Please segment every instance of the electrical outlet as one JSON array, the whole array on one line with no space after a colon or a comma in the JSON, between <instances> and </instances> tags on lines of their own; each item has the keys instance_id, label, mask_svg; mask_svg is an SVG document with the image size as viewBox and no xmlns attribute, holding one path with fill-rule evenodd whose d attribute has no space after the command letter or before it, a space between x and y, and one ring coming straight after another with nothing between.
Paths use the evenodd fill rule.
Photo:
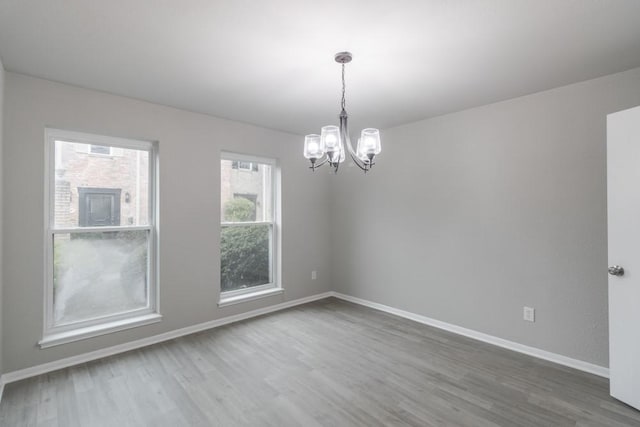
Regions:
<instances>
[{"instance_id":1,"label":"electrical outlet","mask_svg":"<svg viewBox=\"0 0 640 427\"><path fill-rule=\"evenodd\" d=\"M535 322L535 309L531 307L526 307L526 305L523 309L523 320L531 322Z\"/></svg>"},{"instance_id":2,"label":"electrical outlet","mask_svg":"<svg viewBox=\"0 0 640 427\"><path fill-rule=\"evenodd\" d=\"M312 280L316 280L317 278L317 273L315 270L311 272L311 278Z\"/></svg>"}]
</instances>

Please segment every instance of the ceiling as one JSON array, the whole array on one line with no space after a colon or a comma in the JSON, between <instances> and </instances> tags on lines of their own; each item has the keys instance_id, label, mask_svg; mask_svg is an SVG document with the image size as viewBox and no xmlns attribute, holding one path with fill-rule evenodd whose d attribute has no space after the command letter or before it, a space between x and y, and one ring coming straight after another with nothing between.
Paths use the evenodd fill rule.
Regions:
<instances>
[{"instance_id":1,"label":"ceiling","mask_svg":"<svg viewBox=\"0 0 640 427\"><path fill-rule=\"evenodd\" d=\"M347 65L347 106L353 126L385 128L441 114L527 94L640 66L640 1L636 0L295 0L120 0L98 1L76 0L0 0L0 56L7 70L300 134L318 132L322 125L337 122L340 91L340 68L333 60L334 53L345 50L353 51L354 61Z\"/></svg>"}]
</instances>

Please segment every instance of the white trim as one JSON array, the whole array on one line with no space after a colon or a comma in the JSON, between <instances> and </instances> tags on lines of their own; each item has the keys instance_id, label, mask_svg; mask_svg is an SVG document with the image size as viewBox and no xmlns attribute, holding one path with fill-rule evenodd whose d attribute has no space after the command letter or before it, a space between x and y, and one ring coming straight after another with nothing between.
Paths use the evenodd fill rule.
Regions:
<instances>
[{"instance_id":1,"label":"white trim","mask_svg":"<svg viewBox=\"0 0 640 427\"><path fill-rule=\"evenodd\" d=\"M153 148L155 142L146 140L134 139L101 135L47 127L45 131L47 138L68 142L78 143L91 145L114 146L121 148L144 150L149 150Z\"/></svg>"},{"instance_id":2,"label":"white trim","mask_svg":"<svg viewBox=\"0 0 640 427\"><path fill-rule=\"evenodd\" d=\"M158 142L138 140L107 136L49 128L45 128L45 158L44 243L44 258L45 262L44 277L43 338L39 343L42 348L87 338L127 328L160 321L159 309L158 246L158 221L157 216L158 206ZM148 256L147 306L142 309L84 320L68 324L55 325L53 311L53 239L56 234L71 233L123 231L137 231L148 230L147 246ZM80 144L108 146L112 148L122 148L148 152L149 158L148 172L149 180L148 186L149 200L148 225L140 226L88 227L55 227L55 169L56 156L55 141L71 142Z\"/></svg>"},{"instance_id":3,"label":"white trim","mask_svg":"<svg viewBox=\"0 0 640 427\"><path fill-rule=\"evenodd\" d=\"M333 292L325 292L307 297L285 302L235 315L222 318L190 326L153 336L82 354L10 372L3 374L0 380L5 384L76 365L122 353L198 332L259 316L303 304L327 298L333 296Z\"/></svg>"},{"instance_id":4,"label":"white trim","mask_svg":"<svg viewBox=\"0 0 640 427\"><path fill-rule=\"evenodd\" d=\"M55 234L88 233L94 233L96 232L101 233L105 232L130 231L152 231L152 225L145 225L143 226L103 226L83 227L79 227L57 228L51 230L51 233Z\"/></svg>"},{"instance_id":5,"label":"white trim","mask_svg":"<svg viewBox=\"0 0 640 427\"><path fill-rule=\"evenodd\" d=\"M97 330L104 326L108 329L109 325L119 322L123 322L127 321L134 322L144 316L146 316L157 313L149 307L142 307L140 308L113 314L108 314L88 319L59 324L55 327L55 331L50 334L43 335L43 340L47 340L51 336L56 336L62 333L69 333L73 331L79 331L93 330Z\"/></svg>"},{"instance_id":6,"label":"white trim","mask_svg":"<svg viewBox=\"0 0 640 427\"><path fill-rule=\"evenodd\" d=\"M468 329L377 303L332 291L281 303L267 307L190 326L134 341L22 369L3 374L0 378L0 400L5 384L9 383L95 360L126 352L187 335L255 317L303 304L330 297L334 297L347 301L382 311L451 332L469 337L484 342L590 373L603 377L608 378L608 368L527 346Z\"/></svg>"},{"instance_id":7,"label":"white trim","mask_svg":"<svg viewBox=\"0 0 640 427\"><path fill-rule=\"evenodd\" d=\"M225 227L243 227L257 225L261 225L270 226L270 243L269 252L270 276L270 283L263 285L266 287L280 289L282 290L281 271L281 245L282 241L281 226L281 174L279 161L274 158L269 158L243 154L222 150L220 160L223 161L242 161L254 163L263 164L270 166L270 173L268 185L270 188L270 221L228 222L220 221L220 234ZM226 302L236 295L231 293L224 296L225 292L221 292L220 300L218 304L221 307L236 302ZM266 186L266 172L263 178L263 193ZM251 291L240 290L239 294L251 293ZM267 205L267 201L263 194L263 207ZM263 211L263 219L266 215L266 211Z\"/></svg>"},{"instance_id":8,"label":"white trim","mask_svg":"<svg viewBox=\"0 0 640 427\"><path fill-rule=\"evenodd\" d=\"M272 226L274 222L272 221L246 221L244 222L221 222L221 227L237 227L246 226L267 225Z\"/></svg>"},{"instance_id":9,"label":"white trim","mask_svg":"<svg viewBox=\"0 0 640 427\"><path fill-rule=\"evenodd\" d=\"M274 241L271 254L274 271L273 272L272 280L277 287L283 288L282 277L282 220L282 186L281 173L282 173L280 160L276 159L272 169L271 183L273 190L272 199L273 209L273 224L271 232L271 236Z\"/></svg>"},{"instance_id":10,"label":"white trim","mask_svg":"<svg viewBox=\"0 0 640 427\"><path fill-rule=\"evenodd\" d=\"M37 344L42 348L46 348L94 337L123 330L156 323L162 321L162 316L156 313L152 313L132 318L130 317L120 320L104 322L96 325L72 329L70 330L47 335Z\"/></svg>"},{"instance_id":11,"label":"white trim","mask_svg":"<svg viewBox=\"0 0 640 427\"><path fill-rule=\"evenodd\" d=\"M284 293L284 289L270 285L269 289L254 291L256 292L248 292L237 295L232 296L226 295L223 293L217 307L223 307L240 303L263 298Z\"/></svg>"},{"instance_id":12,"label":"white trim","mask_svg":"<svg viewBox=\"0 0 640 427\"><path fill-rule=\"evenodd\" d=\"M253 163L266 164L275 167L276 165L276 161L274 158L262 157L234 152L222 150L221 153L221 157L223 160L238 161Z\"/></svg>"},{"instance_id":13,"label":"white trim","mask_svg":"<svg viewBox=\"0 0 640 427\"><path fill-rule=\"evenodd\" d=\"M610 377L608 368L533 347L528 346L480 332L441 321L424 316L363 299L336 292L332 292L332 296L347 301L385 312L424 324L494 345L541 359L552 362L606 378Z\"/></svg>"},{"instance_id":14,"label":"white trim","mask_svg":"<svg viewBox=\"0 0 640 427\"><path fill-rule=\"evenodd\" d=\"M242 295L255 293L266 290L272 289L278 287L273 283L267 283L265 284L232 290L222 291L220 294L220 300L224 300L230 298Z\"/></svg>"}]
</instances>

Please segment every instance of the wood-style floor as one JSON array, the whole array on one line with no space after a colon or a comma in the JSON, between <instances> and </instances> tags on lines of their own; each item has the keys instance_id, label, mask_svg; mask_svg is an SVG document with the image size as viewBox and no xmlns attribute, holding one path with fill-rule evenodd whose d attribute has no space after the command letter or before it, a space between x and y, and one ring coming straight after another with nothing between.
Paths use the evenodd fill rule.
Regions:
<instances>
[{"instance_id":1,"label":"wood-style floor","mask_svg":"<svg viewBox=\"0 0 640 427\"><path fill-rule=\"evenodd\" d=\"M607 380L449 333L407 320L331 298L44 375L7 385L0 407L0 426L11 426L368 426L391 425L431 426L640 426L640 413L609 397Z\"/></svg>"}]
</instances>

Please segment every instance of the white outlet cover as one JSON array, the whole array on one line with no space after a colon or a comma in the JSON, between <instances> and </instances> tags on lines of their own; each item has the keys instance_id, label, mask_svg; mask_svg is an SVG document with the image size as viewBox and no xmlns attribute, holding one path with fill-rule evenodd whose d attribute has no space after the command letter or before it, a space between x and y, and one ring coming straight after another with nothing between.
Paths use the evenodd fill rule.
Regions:
<instances>
[{"instance_id":1,"label":"white outlet cover","mask_svg":"<svg viewBox=\"0 0 640 427\"><path fill-rule=\"evenodd\" d=\"M311 274L311 278L312 280L316 280L317 278L317 273L316 271L312 271Z\"/></svg>"},{"instance_id":2,"label":"white outlet cover","mask_svg":"<svg viewBox=\"0 0 640 427\"><path fill-rule=\"evenodd\" d=\"M535 322L535 309L531 307L526 307L526 305L523 309L523 320L531 322Z\"/></svg>"}]
</instances>

